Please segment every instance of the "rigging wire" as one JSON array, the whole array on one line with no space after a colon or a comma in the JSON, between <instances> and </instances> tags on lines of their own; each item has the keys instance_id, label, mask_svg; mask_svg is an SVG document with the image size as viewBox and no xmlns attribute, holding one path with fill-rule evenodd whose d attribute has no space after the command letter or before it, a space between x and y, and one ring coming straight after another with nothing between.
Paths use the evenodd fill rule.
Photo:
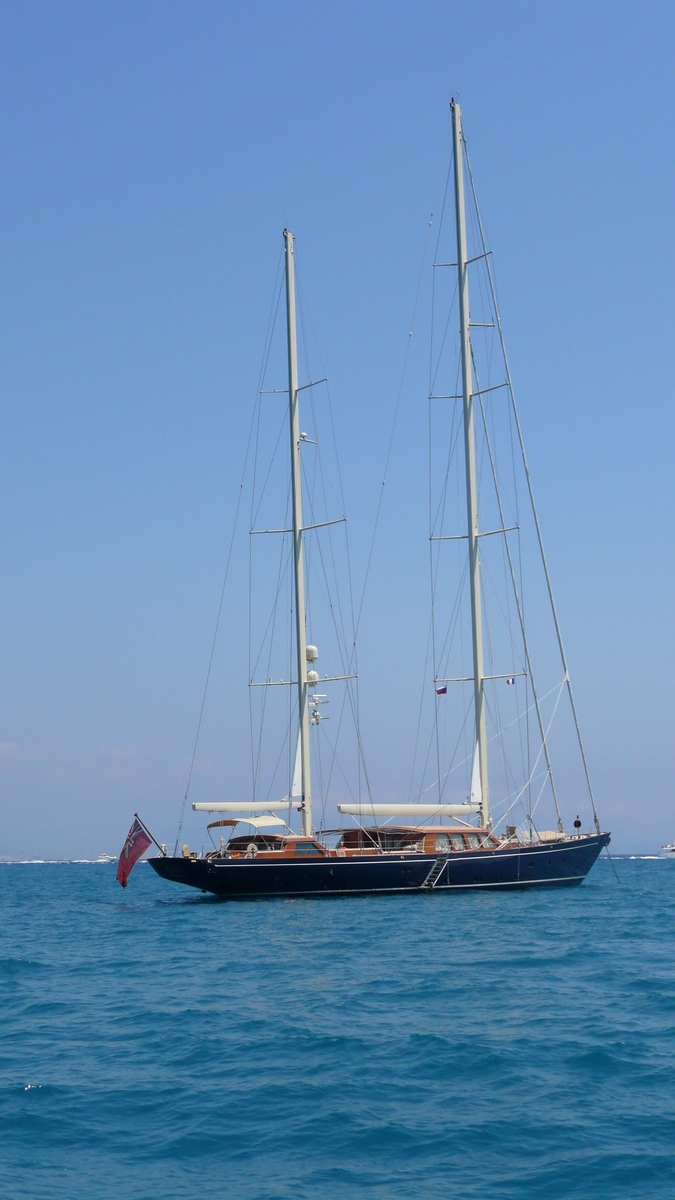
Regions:
<instances>
[{"instance_id":1,"label":"rigging wire","mask_svg":"<svg viewBox=\"0 0 675 1200\"><path fill-rule=\"evenodd\" d=\"M393 421L386 454L382 482L376 512L372 537L369 551L355 630L355 639L359 629L370 571L388 471L401 399L420 294L424 273L436 201L451 118L451 109L449 109L438 172L433 196L432 207L428 224L423 253L404 358L395 407Z\"/></svg>"},{"instance_id":2,"label":"rigging wire","mask_svg":"<svg viewBox=\"0 0 675 1200\"><path fill-rule=\"evenodd\" d=\"M239 513L244 482L242 478L238 497L226 564L225 573L219 603L203 693L186 787L184 794L174 850L174 858L177 853L194 766L199 739L217 639L231 559Z\"/></svg>"},{"instance_id":3,"label":"rigging wire","mask_svg":"<svg viewBox=\"0 0 675 1200\"><path fill-rule=\"evenodd\" d=\"M508 419L507 441L511 448L511 472L513 476L513 497L517 535L517 565L513 560L510 540L505 535L502 544L502 561L504 571L510 573L516 608L520 623L527 669L526 674L526 714L534 707L539 722L542 745L537 761L544 752L547 762L547 776L550 781L560 829L562 825L548 749L547 738L548 730L544 730L524 627L523 572L523 560L521 546L518 475L516 470L514 437L518 443L531 505L564 674L563 683L567 688L596 828L599 833L599 826L586 758L571 685L566 657L552 589L524 446L505 347L493 275L488 256L488 251L465 141L462 138L474 205L469 209L472 229L483 250L481 268L478 273L478 310L490 314L483 319L495 322L491 333L485 325L484 336L484 357L487 367L486 387L491 387L493 365L496 344L501 349L509 398L506 412ZM492 447L497 441L496 417L497 409L491 398L484 401L480 393L476 364L472 349L472 365L474 370L485 438L479 468L480 476L488 465L484 460L488 458L499 511L501 528L506 529L505 511L512 507L507 497L506 509L501 493L499 474ZM450 314L444 326L438 350L434 347L436 284L434 270L432 290L432 331L429 366L430 375L429 392L430 402L437 387L437 381L446 339L450 328ZM438 585L439 559L435 571L433 549L430 557L432 605L430 632L434 659L434 676L438 673L436 666L437 653L434 614L434 600ZM430 537L437 531L434 527L439 519L442 530L451 454L450 452L445 477L437 505L435 521L431 521L432 504L430 490ZM525 745L521 727L519 732L522 767L527 763L526 772L528 795L534 771L531 767L530 730L528 719ZM500 732L500 757L503 771L513 774L503 741L499 714L497 710L497 725ZM510 589L506 587L507 613L502 608L497 588L494 596L511 631L511 606ZM438 757L440 740L438 721L438 701L433 715ZM494 669L494 650L488 628L488 652ZM429 452L431 473L431 450L432 440L430 407ZM438 228L436 258L443 257L437 252L442 233ZM534 702L531 707L527 701L530 686ZM535 811L538 797L533 808L531 798L528 802L530 814ZM486 272L487 295L483 287L483 268ZM512 651L516 649L512 633L509 634ZM499 709L499 696L495 686L495 703ZM447 648L448 657L453 639L450 635L450 644ZM416 757L419 734L418 727L415 751ZM509 791L505 775L505 791ZM447 656L442 653L441 660Z\"/></svg>"},{"instance_id":4,"label":"rigging wire","mask_svg":"<svg viewBox=\"0 0 675 1200\"><path fill-rule=\"evenodd\" d=\"M426 651L422 676L422 685L418 715L417 726L410 780L408 799L411 802L414 783L414 779L422 717L424 700L426 692L427 682L427 669L430 649L432 630L430 616L429 629Z\"/></svg>"},{"instance_id":5,"label":"rigging wire","mask_svg":"<svg viewBox=\"0 0 675 1200\"><path fill-rule=\"evenodd\" d=\"M504 539L511 577L515 601L520 623L524 649L542 741L549 773L552 793L557 814L559 830L563 832L563 827L549 754L547 740L541 717L532 667L515 575L508 539L505 535ZM501 524L504 529L504 517L500 494L495 472L493 453L486 421L482 397L479 392L479 402L485 433L485 440L492 469L498 507Z\"/></svg>"},{"instance_id":6,"label":"rigging wire","mask_svg":"<svg viewBox=\"0 0 675 1200\"><path fill-rule=\"evenodd\" d=\"M485 236L467 149L464 143L467 165L481 240L485 256L485 262L506 372L507 380L522 459L544 572L555 629L580 751L596 829L599 834L600 828L588 766L569 674L568 666L544 548L543 541L520 424L506 351L500 315L492 271L487 257Z\"/></svg>"},{"instance_id":7,"label":"rigging wire","mask_svg":"<svg viewBox=\"0 0 675 1200\"><path fill-rule=\"evenodd\" d=\"M353 652L350 657L341 590L339 585L332 526L326 529L337 608L337 619L320 537L317 529L316 545L323 576L323 583L332 619L340 661L345 676L349 676L353 664L357 677L354 681L346 677L335 744L325 792L323 788L323 773L320 765L320 774L322 793L322 821L324 816L347 698L350 704L357 742L357 769L359 798L361 794L361 777L363 773L370 797L370 788L361 733L358 685L358 663L354 622L354 599L345 498L333 414L329 382L316 335L305 299L299 267L296 260L300 318L307 375L312 378L306 325L310 327L324 376L334 453L339 485L339 497L345 530L345 544ZM309 386L309 394L316 445L314 481L317 463L325 514L328 519L329 507L316 408L314 398L314 386ZM304 463L302 469L306 483L312 523L319 517L315 507L315 485L310 488ZM309 554L307 564L308 597L311 572ZM317 578L321 584L321 577L314 567ZM316 751L320 757L320 741Z\"/></svg>"},{"instance_id":8,"label":"rigging wire","mask_svg":"<svg viewBox=\"0 0 675 1200\"><path fill-rule=\"evenodd\" d=\"M460 768L469 764L472 760L473 752L471 752L462 760L449 768L445 773L444 777L453 773ZM515 725L535 709L533 704L527 709L523 710L516 718L504 727L503 733ZM540 698L540 704L561 687L561 683L556 683L553 687ZM438 780L434 780L433 782L419 792L418 799L427 792L438 786ZM488 744L491 744L495 739L497 735L493 734L488 740Z\"/></svg>"},{"instance_id":9,"label":"rigging wire","mask_svg":"<svg viewBox=\"0 0 675 1200\"><path fill-rule=\"evenodd\" d=\"M277 266L272 302L267 327L256 401L252 416L241 475L240 484L221 593L201 704L185 793L183 799L174 850L174 857L177 852L192 778L213 661L234 543L254 427L260 398L259 393L269 355L275 319L275 299L279 278L282 255L280 255Z\"/></svg>"},{"instance_id":10,"label":"rigging wire","mask_svg":"<svg viewBox=\"0 0 675 1200\"><path fill-rule=\"evenodd\" d=\"M275 598L270 619L267 627L270 631L266 676L270 677L269 673L274 645L274 636L278 606L278 600L291 556L290 549L288 549L285 535L281 544ZM268 695L268 688L262 688L263 695L261 703L260 724L257 757L255 761L253 779L253 798L255 801L256 791L260 769L264 725ZM285 520L287 520L290 500L287 493ZM261 647L259 658L263 647Z\"/></svg>"}]
</instances>

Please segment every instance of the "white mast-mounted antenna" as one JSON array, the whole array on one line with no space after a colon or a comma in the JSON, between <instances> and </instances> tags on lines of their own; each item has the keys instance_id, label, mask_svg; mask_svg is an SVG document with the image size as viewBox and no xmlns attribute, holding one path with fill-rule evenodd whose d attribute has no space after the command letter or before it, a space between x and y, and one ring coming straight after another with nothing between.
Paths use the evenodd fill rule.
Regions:
<instances>
[{"instance_id":1,"label":"white mast-mounted antenna","mask_svg":"<svg viewBox=\"0 0 675 1200\"><path fill-rule=\"evenodd\" d=\"M480 575L479 546L477 520L476 480L471 351L463 171L463 156L460 106L452 101L455 199L457 243L458 287L460 318L462 386L466 476L470 587L471 599L475 721L480 782L480 825L488 829L491 825L489 802L486 724L485 717Z\"/></svg>"},{"instance_id":2,"label":"white mast-mounted antenna","mask_svg":"<svg viewBox=\"0 0 675 1200\"><path fill-rule=\"evenodd\" d=\"M292 520L296 613L296 634L302 799L301 810L303 835L312 835L312 822L306 644L302 523L302 500L297 352L294 265L294 235L285 229L284 234L285 248L288 355L290 434L291 444Z\"/></svg>"}]
</instances>

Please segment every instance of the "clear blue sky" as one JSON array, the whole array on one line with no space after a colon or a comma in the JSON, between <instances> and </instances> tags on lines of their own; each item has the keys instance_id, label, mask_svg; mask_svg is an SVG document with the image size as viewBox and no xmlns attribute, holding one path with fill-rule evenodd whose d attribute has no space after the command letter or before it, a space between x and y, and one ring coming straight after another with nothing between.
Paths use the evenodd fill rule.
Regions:
<instances>
[{"instance_id":1,"label":"clear blue sky","mask_svg":"<svg viewBox=\"0 0 675 1200\"><path fill-rule=\"evenodd\" d=\"M174 837L200 700L282 231L287 224L297 235L306 290L338 409L349 513L358 557L370 533L450 98L461 96L465 127L496 263L505 332L601 817L619 850L652 850L675 833L673 794L673 181L675 8L661 3L209 3L23 3L0 5L0 204L2 436L0 440L0 854L78 856L118 850L136 808L163 840ZM362 636L366 747L375 790L405 798L427 616L424 376L406 384ZM227 656L242 612L235 601L226 611L198 772L217 787L248 781L236 723L247 685Z\"/></svg>"}]
</instances>

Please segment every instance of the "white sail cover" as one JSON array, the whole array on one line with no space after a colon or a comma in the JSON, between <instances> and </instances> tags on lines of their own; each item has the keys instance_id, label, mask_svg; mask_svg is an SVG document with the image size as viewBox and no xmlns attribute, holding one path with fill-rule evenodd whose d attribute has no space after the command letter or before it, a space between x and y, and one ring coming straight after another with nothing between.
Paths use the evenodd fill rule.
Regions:
<instances>
[{"instance_id":1,"label":"white sail cover","mask_svg":"<svg viewBox=\"0 0 675 1200\"><path fill-rule=\"evenodd\" d=\"M288 799L280 801L261 802L193 802L192 807L193 811L197 812L248 813L261 813L280 810L286 810L288 806ZM297 809L301 806L296 802L292 807Z\"/></svg>"},{"instance_id":2,"label":"white sail cover","mask_svg":"<svg viewBox=\"0 0 675 1200\"><path fill-rule=\"evenodd\" d=\"M294 771L290 795L290 799L302 796L302 772L301 749L301 735L299 729L298 735Z\"/></svg>"},{"instance_id":3,"label":"white sail cover","mask_svg":"<svg viewBox=\"0 0 675 1200\"><path fill-rule=\"evenodd\" d=\"M370 803L342 803L337 805L339 813L371 819L382 816L451 817L466 818L479 811L478 805L466 803L431 804L419 803L400 804Z\"/></svg>"},{"instance_id":4,"label":"white sail cover","mask_svg":"<svg viewBox=\"0 0 675 1200\"><path fill-rule=\"evenodd\" d=\"M470 796L471 805L475 804L480 807L482 800L482 795L480 775L479 750L478 742L476 744L473 763Z\"/></svg>"}]
</instances>

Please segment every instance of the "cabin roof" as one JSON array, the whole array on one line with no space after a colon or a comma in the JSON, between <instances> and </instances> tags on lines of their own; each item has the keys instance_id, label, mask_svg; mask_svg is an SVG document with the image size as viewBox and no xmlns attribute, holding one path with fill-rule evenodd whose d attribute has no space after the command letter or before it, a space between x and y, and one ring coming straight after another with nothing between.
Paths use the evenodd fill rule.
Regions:
<instances>
[{"instance_id":1,"label":"cabin roof","mask_svg":"<svg viewBox=\"0 0 675 1200\"><path fill-rule=\"evenodd\" d=\"M290 833L283 834L275 833L267 833L259 829L255 834L247 834L249 833L238 834L230 838L230 841L243 841L250 842L259 839L268 841L285 842L298 842L315 843L318 839L310 835L305 835Z\"/></svg>"}]
</instances>

